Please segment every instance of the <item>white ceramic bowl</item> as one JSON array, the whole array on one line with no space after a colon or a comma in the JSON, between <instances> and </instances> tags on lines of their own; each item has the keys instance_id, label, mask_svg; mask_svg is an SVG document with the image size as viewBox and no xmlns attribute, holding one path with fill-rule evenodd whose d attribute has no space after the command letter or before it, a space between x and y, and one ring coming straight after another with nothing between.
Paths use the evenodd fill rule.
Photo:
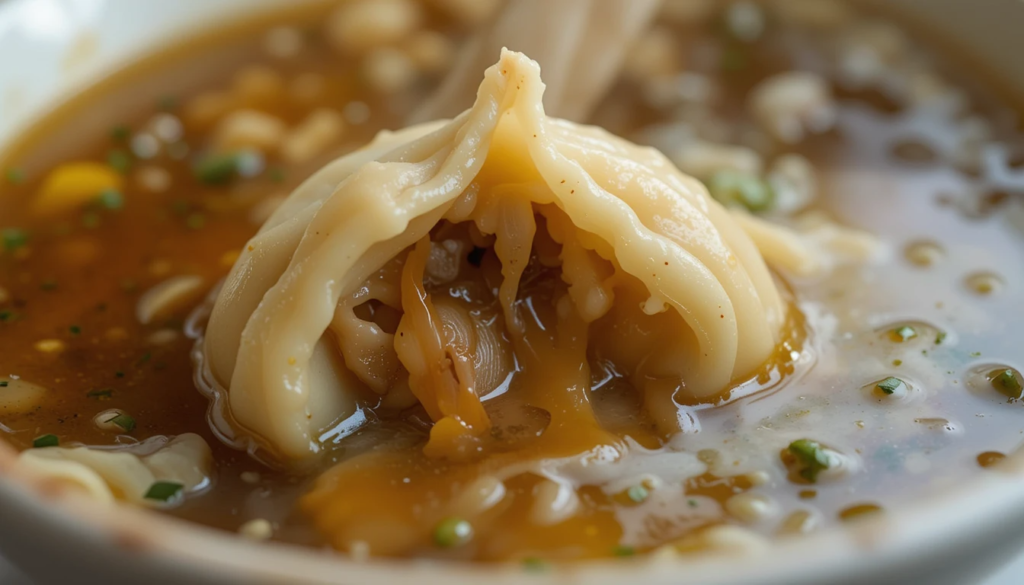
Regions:
<instances>
[{"instance_id":1,"label":"white ceramic bowl","mask_svg":"<svg viewBox=\"0 0 1024 585\"><path fill-rule=\"evenodd\" d=\"M965 478L959 489L933 498L914 501L879 518L852 527L792 540L750 556L590 563L527 575L518 567L483 567L420 561L356 563L328 553L294 547L243 542L236 537L144 511L95 505L11 469L15 453L0 441L0 552L41 583L180 583L203 584L246 583L391 583L402 582L459 584L586 583L817 585L924 583L934 585L975 583L1019 550L1024 541L1024 453L1015 453L1001 470ZM0 146L75 91L137 57L229 19L295 4L295 0L8 0L0 5ZM888 0L885 5L903 10L1001 72L1006 84L1024 96L1024 38L1018 34L1024 19L1024 4L1016 0ZM84 38L97 41L86 55Z\"/></svg>"}]
</instances>

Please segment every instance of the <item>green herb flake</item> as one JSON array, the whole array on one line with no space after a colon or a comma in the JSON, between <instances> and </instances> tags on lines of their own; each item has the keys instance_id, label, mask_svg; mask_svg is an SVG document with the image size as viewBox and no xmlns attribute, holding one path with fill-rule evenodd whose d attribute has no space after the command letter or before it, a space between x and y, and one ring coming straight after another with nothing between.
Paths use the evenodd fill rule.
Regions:
<instances>
[{"instance_id":1,"label":"green herb flake","mask_svg":"<svg viewBox=\"0 0 1024 585\"><path fill-rule=\"evenodd\" d=\"M286 177L285 172L282 168L278 167L274 167L269 170L269 178L274 182L279 183L284 181Z\"/></svg>"},{"instance_id":2,"label":"green herb flake","mask_svg":"<svg viewBox=\"0 0 1024 585\"><path fill-rule=\"evenodd\" d=\"M109 210L120 210L124 205L124 198L121 192L115 189L106 189L101 192L97 198L98 205L104 209Z\"/></svg>"},{"instance_id":3,"label":"green herb flake","mask_svg":"<svg viewBox=\"0 0 1024 585\"><path fill-rule=\"evenodd\" d=\"M122 371L116 371L114 374L116 378L123 378L125 375L126 374Z\"/></svg>"},{"instance_id":4,"label":"green herb flake","mask_svg":"<svg viewBox=\"0 0 1024 585\"><path fill-rule=\"evenodd\" d=\"M59 445L59 438L53 434L46 434L33 439L33 448L42 448L55 447Z\"/></svg>"},{"instance_id":5,"label":"green herb flake","mask_svg":"<svg viewBox=\"0 0 1024 585\"><path fill-rule=\"evenodd\" d=\"M977 351L970 353L970 357L981 357L981 352Z\"/></svg>"},{"instance_id":6,"label":"green herb flake","mask_svg":"<svg viewBox=\"0 0 1024 585\"><path fill-rule=\"evenodd\" d=\"M649 491L642 485L633 485L627 491L627 497L632 501L636 503L640 503L646 500L649 496Z\"/></svg>"},{"instance_id":7,"label":"green herb flake","mask_svg":"<svg viewBox=\"0 0 1024 585\"><path fill-rule=\"evenodd\" d=\"M107 155L107 164L117 172L123 174L127 174L132 166L132 160L130 156L126 151L119 149L111 149Z\"/></svg>"},{"instance_id":8,"label":"green herb flake","mask_svg":"<svg viewBox=\"0 0 1024 585\"><path fill-rule=\"evenodd\" d=\"M126 124L120 124L113 127L110 132L111 139L116 142L125 142L131 135L131 129Z\"/></svg>"},{"instance_id":9,"label":"green herb flake","mask_svg":"<svg viewBox=\"0 0 1024 585\"><path fill-rule=\"evenodd\" d=\"M76 336L80 335L82 331L80 326L76 325L73 325L69 327L69 333L72 335Z\"/></svg>"},{"instance_id":10,"label":"green herb flake","mask_svg":"<svg viewBox=\"0 0 1024 585\"><path fill-rule=\"evenodd\" d=\"M909 325L905 325L895 329L891 332L894 339L899 342L904 342L914 338L918 335L915 329Z\"/></svg>"},{"instance_id":11,"label":"green herb flake","mask_svg":"<svg viewBox=\"0 0 1024 585\"><path fill-rule=\"evenodd\" d=\"M992 386L1001 393L1011 398L1020 399L1024 393L1024 386L1019 373L1012 369L1007 368L990 374Z\"/></svg>"},{"instance_id":12,"label":"green herb flake","mask_svg":"<svg viewBox=\"0 0 1024 585\"><path fill-rule=\"evenodd\" d=\"M180 495L184 488L182 484L172 482L158 481L152 484L144 496L145 499L153 500L163 502L167 502L171 501Z\"/></svg>"},{"instance_id":13,"label":"green herb flake","mask_svg":"<svg viewBox=\"0 0 1024 585\"><path fill-rule=\"evenodd\" d=\"M633 547L624 545L618 545L613 548L613 552L614 556L619 557L630 557L635 555L635 550Z\"/></svg>"},{"instance_id":14,"label":"green herb flake","mask_svg":"<svg viewBox=\"0 0 1024 585\"><path fill-rule=\"evenodd\" d=\"M99 214L94 212L86 212L82 217L82 224L84 228L91 229L95 229L99 227L101 223L101 218Z\"/></svg>"},{"instance_id":15,"label":"green herb flake","mask_svg":"<svg viewBox=\"0 0 1024 585\"><path fill-rule=\"evenodd\" d=\"M8 310L0 311L0 322L11 322L16 321L19 315L12 311Z\"/></svg>"},{"instance_id":16,"label":"green herb flake","mask_svg":"<svg viewBox=\"0 0 1024 585\"><path fill-rule=\"evenodd\" d=\"M4 381L0 381L0 388L5 388L9 386L9 382L5 380Z\"/></svg>"},{"instance_id":17,"label":"green herb flake","mask_svg":"<svg viewBox=\"0 0 1024 585\"><path fill-rule=\"evenodd\" d=\"M108 423L112 423L120 428L127 433L132 432L136 427L136 421L129 415L123 413L119 413L104 421Z\"/></svg>"},{"instance_id":18,"label":"green herb flake","mask_svg":"<svg viewBox=\"0 0 1024 585\"><path fill-rule=\"evenodd\" d=\"M788 453L794 457L801 465L799 475L810 483L816 483L817 476L822 471L828 469L831 465L830 459L822 447L818 442L808 439L799 439L791 443L787 449Z\"/></svg>"},{"instance_id":19,"label":"green herb flake","mask_svg":"<svg viewBox=\"0 0 1024 585\"><path fill-rule=\"evenodd\" d=\"M177 96L171 95L163 95L158 100L158 108L164 111L169 111L173 110L177 108L179 104L179 100Z\"/></svg>"},{"instance_id":20,"label":"green herb flake","mask_svg":"<svg viewBox=\"0 0 1024 585\"><path fill-rule=\"evenodd\" d=\"M528 557L522 560L524 570L536 573L547 571L548 567L548 563L542 559L535 557Z\"/></svg>"},{"instance_id":21,"label":"green herb flake","mask_svg":"<svg viewBox=\"0 0 1024 585\"><path fill-rule=\"evenodd\" d=\"M137 368L145 364L151 360L152 356L151 352L146 352L135 364Z\"/></svg>"},{"instance_id":22,"label":"green herb flake","mask_svg":"<svg viewBox=\"0 0 1024 585\"><path fill-rule=\"evenodd\" d=\"M712 176L707 186L712 197L727 206L741 206L755 213L768 210L773 206L775 198L774 190L768 184L753 174L731 171L719 171Z\"/></svg>"},{"instance_id":23,"label":"green herb flake","mask_svg":"<svg viewBox=\"0 0 1024 585\"><path fill-rule=\"evenodd\" d=\"M945 340L947 336L947 332L941 331L936 334L936 336L934 342L935 345L941 345Z\"/></svg>"},{"instance_id":24,"label":"green herb flake","mask_svg":"<svg viewBox=\"0 0 1024 585\"><path fill-rule=\"evenodd\" d=\"M14 251L25 246L29 240L29 236L26 231L16 228L6 228L0 231L0 239L2 239L3 247L6 251Z\"/></svg>"},{"instance_id":25,"label":"green herb flake","mask_svg":"<svg viewBox=\"0 0 1024 585\"><path fill-rule=\"evenodd\" d=\"M689 499L688 502L689 507L694 508L698 507L699 506L699 502L697 500L693 499Z\"/></svg>"},{"instance_id":26,"label":"green herb flake","mask_svg":"<svg viewBox=\"0 0 1024 585\"><path fill-rule=\"evenodd\" d=\"M463 545L471 539L473 534L473 529L471 523L461 518L451 517L445 519L438 523L434 530L433 536L434 544L441 548L452 548Z\"/></svg>"},{"instance_id":27,"label":"green herb flake","mask_svg":"<svg viewBox=\"0 0 1024 585\"><path fill-rule=\"evenodd\" d=\"M210 155L201 160L195 167L194 172L197 179L203 183L209 185L223 185L228 183L234 179L237 175L238 165L238 158L237 154L219 154L217 155Z\"/></svg>"},{"instance_id":28,"label":"green herb flake","mask_svg":"<svg viewBox=\"0 0 1024 585\"><path fill-rule=\"evenodd\" d=\"M191 230L201 230L206 224L206 218L204 214L196 212L191 214L186 218L185 223L186 227Z\"/></svg>"},{"instance_id":29,"label":"green herb flake","mask_svg":"<svg viewBox=\"0 0 1024 585\"><path fill-rule=\"evenodd\" d=\"M101 389L89 391L86 396L90 398L101 400L105 400L111 398L113 394L113 389L109 388L104 388L106 389Z\"/></svg>"},{"instance_id":30,"label":"green herb flake","mask_svg":"<svg viewBox=\"0 0 1024 585\"><path fill-rule=\"evenodd\" d=\"M4 174L6 182L12 185L18 185L24 183L26 175L23 169L12 167L6 169Z\"/></svg>"},{"instance_id":31,"label":"green herb flake","mask_svg":"<svg viewBox=\"0 0 1024 585\"><path fill-rule=\"evenodd\" d=\"M894 377L887 377L887 378L876 384L876 388L887 395L891 395L904 383L901 379Z\"/></svg>"}]
</instances>

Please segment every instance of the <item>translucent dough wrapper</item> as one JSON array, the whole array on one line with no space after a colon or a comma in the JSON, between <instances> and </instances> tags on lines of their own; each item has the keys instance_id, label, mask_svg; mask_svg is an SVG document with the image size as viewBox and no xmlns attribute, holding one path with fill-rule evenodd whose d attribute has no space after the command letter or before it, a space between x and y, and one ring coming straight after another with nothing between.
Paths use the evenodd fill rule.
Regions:
<instances>
[{"instance_id":1,"label":"translucent dough wrapper","mask_svg":"<svg viewBox=\"0 0 1024 585\"><path fill-rule=\"evenodd\" d=\"M515 367L511 351L528 327L517 299L526 265L559 266L566 293L553 301L552 311L572 335L590 337L588 348L624 368L643 395L649 411L668 412L676 398L709 399L764 365L777 345L787 310L757 247L733 217L709 197L701 183L679 172L657 150L637 146L597 129L545 116L539 66L522 54L504 50L498 63L486 71L474 106L449 122L435 122L380 136L365 148L333 162L299 187L249 242L218 295L202 344L202 380L217 393L219 431L230 439L268 451L281 462L302 462L323 451L329 431L364 405L404 407L420 402L438 427L481 434L488 424L480 403ZM490 314L441 299L434 302L421 283L437 286L452 275L450 259L465 255L465 242L490 251L479 266L501 306ZM438 225L468 226L465 237L446 241Z\"/></svg>"}]
</instances>

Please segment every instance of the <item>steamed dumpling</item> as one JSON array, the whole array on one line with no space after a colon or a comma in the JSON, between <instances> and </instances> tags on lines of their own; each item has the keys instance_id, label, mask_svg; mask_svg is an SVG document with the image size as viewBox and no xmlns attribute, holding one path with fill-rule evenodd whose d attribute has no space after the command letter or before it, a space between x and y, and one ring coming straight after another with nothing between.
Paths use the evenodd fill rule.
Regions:
<instances>
[{"instance_id":1,"label":"steamed dumpling","mask_svg":"<svg viewBox=\"0 0 1024 585\"><path fill-rule=\"evenodd\" d=\"M420 404L435 424L426 450L442 457L472 449L491 426L482 398L515 390L515 376L533 380L529 394L535 401L572 400L542 409L580 412L573 425L594 425L586 396L591 361L609 362L634 385L663 433L680 430L676 402L708 400L761 368L781 340L787 309L757 247L733 217L709 197L701 183L680 173L657 151L628 143L601 130L545 116L539 66L522 54L503 50L500 61L486 71L474 106L453 120L383 134L364 149L333 162L296 190L246 247L219 293L205 334L203 374L218 395L222 433L285 462L300 461L322 451L334 428L362 407L399 408Z\"/></svg>"}]
</instances>

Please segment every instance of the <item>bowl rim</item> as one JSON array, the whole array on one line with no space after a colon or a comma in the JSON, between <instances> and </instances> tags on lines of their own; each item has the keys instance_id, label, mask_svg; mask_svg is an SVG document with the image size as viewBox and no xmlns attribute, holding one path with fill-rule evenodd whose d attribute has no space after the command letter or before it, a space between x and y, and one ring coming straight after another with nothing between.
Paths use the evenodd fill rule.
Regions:
<instances>
[{"instance_id":1,"label":"bowl rim","mask_svg":"<svg viewBox=\"0 0 1024 585\"><path fill-rule=\"evenodd\" d=\"M580 582L615 585L641 578L651 585L678 583L682 567L688 582L727 585L754 581L790 585L815 584L862 572L867 565L880 572L909 564L991 531L993 525L1024 520L1024 448L1019 448L998 465L978 473L959 484L850 525L833 527L813 535L773 541L767 547L743 550L753 562L735 562L735 553L672 557L649 555L627 560L600 560L553 564L548 572L527 574L515 563L487 565L456 562L373 558L363 561L299 545L248 542L237 535L119 502L106 506L17 464L18 452L0 437L0 501L17 505L81 538L104 538L114 550L133 555L142 553L196 574L211 572L233 579L242 578L311 584L393 582L409 579L450 584L478 583L483 579L499 584ZM124 66L126 62L110 61L70 87L56 93L40 111L50 112L68 93ZM209 18L192 34L201 35L223 26L220 18ZM256 12L280 10L267 1L254 8ZM160 51L160 42L149 45L146 53ZM326 0L301 0L308 4Z\"/></svg>"}]
</instances>

